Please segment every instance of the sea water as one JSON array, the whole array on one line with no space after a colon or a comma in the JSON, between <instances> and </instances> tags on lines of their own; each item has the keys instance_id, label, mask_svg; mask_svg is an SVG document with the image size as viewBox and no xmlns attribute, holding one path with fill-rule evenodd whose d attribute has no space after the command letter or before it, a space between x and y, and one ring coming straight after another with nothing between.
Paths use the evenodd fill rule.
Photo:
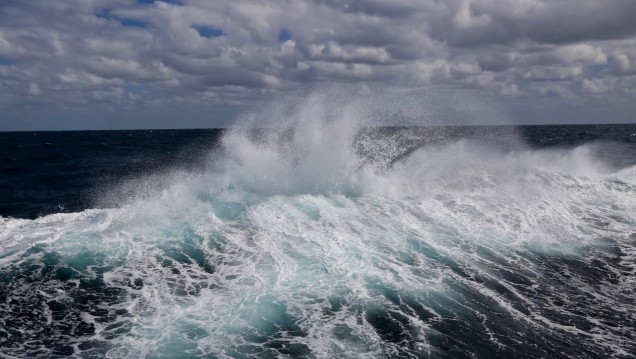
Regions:
<instances>
[{"instance_id":1,"label":"sea water","mask_svg":"<svg viewBox=\"0 0 636 359\"><path fill-rule=\"evenodd\" d=\"M330 110L311 104L286 114L279 128L236 127L225 131L137 131L0 134L5 149L0 220L0 357L160 358L267 358L290 357L326 358L599 357L630 358L636 354L636 125L576 126L374 127L347 109Z\"/></svg>"}]
</instances>

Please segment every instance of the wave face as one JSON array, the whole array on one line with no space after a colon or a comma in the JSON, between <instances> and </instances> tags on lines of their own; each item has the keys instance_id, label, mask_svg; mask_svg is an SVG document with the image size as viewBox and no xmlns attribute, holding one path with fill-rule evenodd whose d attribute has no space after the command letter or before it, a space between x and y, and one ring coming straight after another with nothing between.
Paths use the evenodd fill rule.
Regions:
<instances>
[{"instance_id":1,"label":"wave face","mask_svg":"<svg viewBox=\"0 0 636 359\"><path fill-rule=\"evenodd\" d=\"M636 166L615 164L600 155L609 151L634 160L634 147L618 143L595 143L559 149L533 149L521 144L513 131L482 130L467 136L446 128L367 129L350 107L329 112L314 101L295 112L286 130L251 130L237 128L226 133L204 171L175 173L157 187L114 208L54 214L31 220L0 217L0 349L2 356L56 357L61 356L125 358L362 357L630 357L636 350Z\"/></svg>"}]
</instances>

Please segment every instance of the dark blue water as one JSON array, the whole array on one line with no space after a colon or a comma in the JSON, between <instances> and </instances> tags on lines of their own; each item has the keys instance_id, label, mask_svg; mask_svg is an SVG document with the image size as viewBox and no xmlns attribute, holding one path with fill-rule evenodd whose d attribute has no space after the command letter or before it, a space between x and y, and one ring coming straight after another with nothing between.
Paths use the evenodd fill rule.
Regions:
<instances>
[{"instance_id":1,"label":"dark blue water","mask_svg":"<svg viewBox=\"0 0 636 359\"><path fill-rule=\"evenodd\" d=\"M57 212L75 212L101 205L96 201L103 191L131 178L168 169L181 168L196 171L216 144L221 130L141 130L137 131L75 131L53 132L0 132L0 216L23 218L32 218Z\"/></svg>"},{"instance_id":2,"label":"dark blue water","mask_svg":"<svg viewBox=\"0 0 636 359\"><path fill-rule=\"evenodd\" d=\"M636 125L388 128L316 127L299 122L293 129L252 131L188 130L45 132L0 133L0 357L161 358L335 357L432 358L629 358L636 357Z\"/></svg>"},{"instance_id":3,"label":"dark blue water","mask_svg":"<svg viewBox=\"0 0 636 359\"><path fill-rule=\"evenodd\" d=\"M190 171L195 171L203 166L208 154L215 148L223 130L147 130L36 132L0 132L0 216L31 219L47 214L63 212L74 212L105 205L117 205L102 197L103 192L129 179L170 169L180 168ZM507 127L503 126L442 128L436 129L386 128L376 132L381 133L411 132L420 135L416 139L403 144L404 148L413 149L435 140L450 140L465 137L488 137L493 142L509 137L511 131L519 131L523 140L532 148L572 147L592 142L606 142L606 148L601 149L598 155L616 167L626 167L636 163L636 158L631 150L636 144L636 125L570 125L566 126L535 126ZM614 147L611 143L621 143L629 147Z\"/></svg>"}]
</instances>

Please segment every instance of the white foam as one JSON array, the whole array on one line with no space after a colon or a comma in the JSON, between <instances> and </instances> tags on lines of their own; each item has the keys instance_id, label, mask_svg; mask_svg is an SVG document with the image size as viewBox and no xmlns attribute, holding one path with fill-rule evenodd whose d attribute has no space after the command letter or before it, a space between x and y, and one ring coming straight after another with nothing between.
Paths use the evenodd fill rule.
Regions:
<instances>
[{"instance_id":1,"label":"white foam","mask_svg":"<svg viewBox=\"0 0 636 359\"><path fill-rule=\"evenodd\" d=\"M600 345L621 353L629 344L600 323L592 321L602 336L548 319L529 291L548 300L560 297L559 288L549 284L540 255L588 260L600 246L598 238L611 237L625 254L621 268L608 264L618 277L634 269L634 249L628 240L636 222L636 171L633 167L614 171L595 158L592 146L555 150L530 150L521 144L506 151L475 140L458 140L424 146L387 168L367 163L354 144L366 114L355 106L339 103L333 111L320 99L312 98L287 118L294 132L274 131L255 140L249 130L234 129L223 138L224 156L214 160L207 172L173 179L155 195L134 200L119 208L48 216L32 220L0 218L0 251L3 264L18 262L28 246L45 243L68 263L83 253L99 254L102 262L85 268L85 275L100 276L95 270L104 263L121 263L102 274L107 286L126 290L126 301L112 307L126 310L131 316L116 319L131 322L131 332L112 341L121 347L108 352L108 357L151 356L185 347L207 356L233 357L247 346L271 351L252 337L276 337L267 330L279 330L276 340L304 345L319 357L342 356L357 357L399 353L400 345L383 340L365 311L375 306L404 315L413 353L429 353L433 350L427 336L434 324L443 320L447 310L473 310L483 318L484 331L501 346L487 315L470 306L458 288L469 288L489 299L512 318L541 330L591 337ZM607 286L595 301L627 311L635 309L616 286ZM435 319L427 320L404 308L407 298L413 298ZM84 313L81 320L96 325L95 337L104 338L115 332ZM599 290L573 273L559 273L571 276L584 291L599 294ZM503 271L511 271L530 284L523 286L502 276ZM554 306L549 308L567 316L576 317L573 311ZM381 144L369 151L395 150L395 146ZM347 340L334 334L338 329L351 332ZM488 281L502 281L500 292L489 286ZM143 286L132 286L135 279L143 279ZM401 153L375 156L392 158ZM515 305L522 304L529 315Z\"/></svg>"}]
</instances>

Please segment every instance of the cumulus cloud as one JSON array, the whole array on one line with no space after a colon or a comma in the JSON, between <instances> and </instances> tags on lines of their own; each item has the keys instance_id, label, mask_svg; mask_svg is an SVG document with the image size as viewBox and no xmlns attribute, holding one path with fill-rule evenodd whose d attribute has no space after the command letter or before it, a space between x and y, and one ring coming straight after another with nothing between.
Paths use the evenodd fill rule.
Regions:
<instances>
[{"instance_id":1,"label":"cumulus cloud","mask_svg":"<svg viewBox=\"0 0 636 359\"><path fill-rule=\"evenodd\" d=\"M632 0L448 0L336 0L263 1L251 0L219 1L196 0L162 1L110 0L17 1L8 0L0 3L0 110L14 115L45 107L61 113L80 108L106 108L132 111L136 114L152 109L197 106L209 114L219 108L241 108L304 86L327 82L353 82L397 85L413 88L440 85L483 91L524 103L555 97L583 103L588 96L633 97L633 78L636 74L636 3Z\"/></svg>"}]
</instances>

